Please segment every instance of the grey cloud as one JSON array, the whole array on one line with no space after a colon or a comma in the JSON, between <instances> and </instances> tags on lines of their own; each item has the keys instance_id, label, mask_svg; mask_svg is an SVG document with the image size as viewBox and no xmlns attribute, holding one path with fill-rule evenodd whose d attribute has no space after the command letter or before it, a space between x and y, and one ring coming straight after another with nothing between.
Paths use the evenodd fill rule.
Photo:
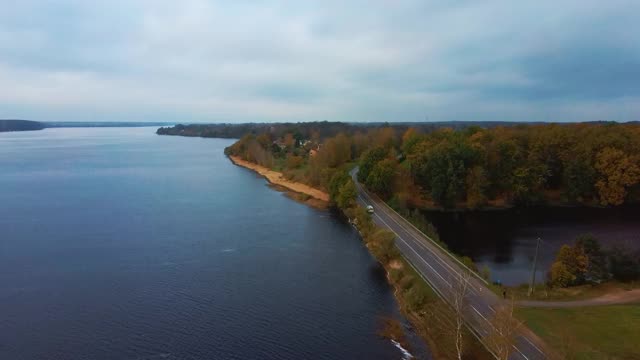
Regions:
<instances>
[{"instance_id":1,"label":"grey cloud","mask_svg":"<svg viewBox=\"0 0 640 360\"><path fill-rule=\"evenodd\" d=\"M443 2L408 0L394 1L250 2L121 0L107 2L26 0L3 5L0 15L0 82L12 85L0 90L0 117L35 117L42 120L67 118L81 120L86 116L122 120L152 120L174 116L181 121L258 121L307 120L380 121L443 120L637 120L640 109L640 45L636 38L640 30L640 3L633 1L546 1L532 2L494 1L480 2L465 1Z\"/></svg>"}]
</instances>

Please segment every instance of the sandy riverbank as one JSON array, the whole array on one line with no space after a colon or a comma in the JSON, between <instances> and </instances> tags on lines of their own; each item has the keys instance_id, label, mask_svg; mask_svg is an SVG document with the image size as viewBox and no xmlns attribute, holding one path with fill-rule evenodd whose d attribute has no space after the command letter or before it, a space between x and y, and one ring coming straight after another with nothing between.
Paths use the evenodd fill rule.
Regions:
<instances>
[{"instance_id":1,"label":"sandy riverbank","mask_svg":"<svg viewBox=\"0 0 640 360\"><path fill-rule=\"evenodd\" d=\"M282 173L264 167L244 160L236 156L228 156L234 164L250 169L265 177L270 183L298 193L304 194L318 200L328 203L329 201L329 195L322 191L301 183L290 181L285 178Z\"/></svg>"}]
</instances>

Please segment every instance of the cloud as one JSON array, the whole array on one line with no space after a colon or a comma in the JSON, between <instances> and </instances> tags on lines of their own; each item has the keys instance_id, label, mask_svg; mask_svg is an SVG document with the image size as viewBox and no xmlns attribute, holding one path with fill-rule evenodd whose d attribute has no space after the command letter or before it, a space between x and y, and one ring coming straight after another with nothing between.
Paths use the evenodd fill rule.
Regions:
<instances>
[{"instance_id":1,"label":"cloud","mask_svg":"<svg viewBox=\"0 0 640 360\"><path fill-rule=\"evenodd\" d=\"M640 44L638 40L640 5L637 1L543 1L527 3L507 1L361 1L345 2L329 0L314 2L261 1L251 2L118 0L106 2L25 0L4 5L0 17L0 100L0 117L48 120L156 120L194 122L291 121L333 120L350 121L402 121L449 120L580 121L606 119L623 121L640 119Z\"/></svg>"}]
</instances>

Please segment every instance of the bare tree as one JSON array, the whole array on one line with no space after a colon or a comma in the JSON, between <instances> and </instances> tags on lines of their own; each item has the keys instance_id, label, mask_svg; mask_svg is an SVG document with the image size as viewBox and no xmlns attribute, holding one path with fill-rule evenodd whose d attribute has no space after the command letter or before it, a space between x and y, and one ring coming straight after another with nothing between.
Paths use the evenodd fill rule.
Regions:
<instances>
[{"instance_id":1,"label":"bare tree","mask_svg":"<svg viewBox=\"0 0 640 360\"><path fill-rule=\"evenodd\" d=\"M468 302L467 297L469 290L469 282L471 275L468 271L462 271L456 275L457 280L453 282L452 289L452 304L455 317L453 325L454 341L457 353L458 360L462 360L463 356L465 343L464 342L464 331L465 323L464 319L465 313L468 307Z\"/></svg>"},{"instance_id":2,"label":"bare tree","mask_svg":"<svg viewBox=\"0 0 640 360\"><path fill-rule=\"evenodd\" d=\"M491 327L485 339L486 344L497 357L499 360L507 360L515 348L515 345L518 333L522 325L523 324L513 316L515 304L513 298L511 301L497 308L495 313L490 321Z\"/></svg>"}]
</instances>

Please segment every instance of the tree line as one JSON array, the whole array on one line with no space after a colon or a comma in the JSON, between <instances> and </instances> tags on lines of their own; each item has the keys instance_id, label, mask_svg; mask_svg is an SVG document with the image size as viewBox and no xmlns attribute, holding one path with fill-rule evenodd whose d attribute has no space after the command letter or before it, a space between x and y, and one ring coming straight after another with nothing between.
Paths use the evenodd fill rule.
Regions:
<instances>
[{"instance_id":1,"label":"tree line","mask_svg":"<svg viewBox=\"0 0 640 360\"><path fill-rule=\"evenodd\" d=\"M383 126L373 127L353 127L330 136L325 136L317 131L303 132L296 127L280 132L268 131L257 134L247 134L228 149L228 153L283 171L288 177L326 190L334 173L346 164L360 166L358 178L372 191L384 198L408 208L455 208L470 209L527 205L565 205L613 206L640 200L640 126L636 124L598 123L546 124L489 127L468 126L460 129L438 128L428 131L420 128Z\"/></svg>"}]
</instances>

